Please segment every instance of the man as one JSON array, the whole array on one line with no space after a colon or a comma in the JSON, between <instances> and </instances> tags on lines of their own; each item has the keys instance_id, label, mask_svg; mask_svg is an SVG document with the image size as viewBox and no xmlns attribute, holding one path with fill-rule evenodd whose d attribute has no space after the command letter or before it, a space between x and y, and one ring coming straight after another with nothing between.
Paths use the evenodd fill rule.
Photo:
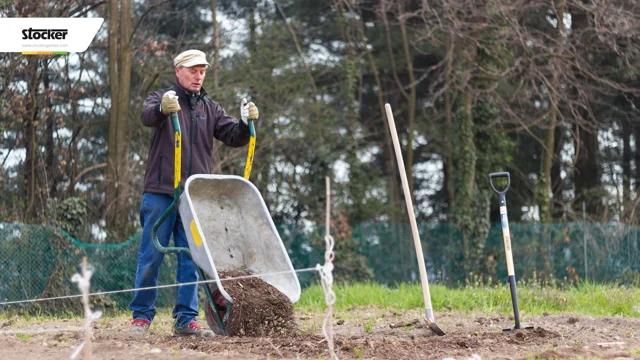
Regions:
<instances>
[{"instance_id":1,"label":"man","mask_svg":"<svg viewBox=\"0 0 640 360\"><path fill-rule=\"evenodd\" d=\"M182 134L182 157L181 182L193 174L209 173L214 139L219 140L231 147L245 146L250 140L248 121L258 120L259 115L257 107L243 99L241 107L241 121L229 116L221 106L209 98L202 86L209 65L203 52L196 50L188 50L178 55L174 60L176 80L172 87L152 93L145 102L141 120L144 125L153 128L144 185L144 192L140 210L140 219L143 231L138 257L135 284L136 288L157 286L159 270L164 254L156 249L152 241L152 229L157 220L173 201L174 179L174 131L170 118L171 113L178 113ZM196 319L198 312L197 285L177 286L177 300L172 315L174 319L173 333L177 335L213 336L213 332L201 329ZM133 320L129 331L141 333L147 332L156 312L155 304L158 289L135 292L129 307L133 312ZM172 234L175 247L189 247L180 216L176 210L162 223L157 232L159 242L166 247ZM177 283L197 282L198 276L196 265L188 254L178 253Z\"/></svg>"}]
</instances>

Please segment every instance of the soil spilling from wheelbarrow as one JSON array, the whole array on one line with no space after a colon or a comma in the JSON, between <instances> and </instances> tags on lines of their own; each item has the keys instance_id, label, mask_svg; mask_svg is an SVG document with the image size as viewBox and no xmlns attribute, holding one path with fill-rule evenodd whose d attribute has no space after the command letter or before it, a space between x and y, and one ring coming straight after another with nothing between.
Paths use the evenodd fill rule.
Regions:
<instances>
[{"instance_id":1,"label":"soil spilling from wheelbarrow","mask_svg":"<svg viewBox=\"0 0 640 360\"><path fill-rule=\"evenodd\" d=\"M255 337L291 334L295 328L295 323L292 303L287 296L269 284L257 277L253 277L231 280L223 280L251 275L248 271L236 271L219 272L224 288L234 301L226 324L228 336L246 336Z\"/></svg>"}]
</instances>

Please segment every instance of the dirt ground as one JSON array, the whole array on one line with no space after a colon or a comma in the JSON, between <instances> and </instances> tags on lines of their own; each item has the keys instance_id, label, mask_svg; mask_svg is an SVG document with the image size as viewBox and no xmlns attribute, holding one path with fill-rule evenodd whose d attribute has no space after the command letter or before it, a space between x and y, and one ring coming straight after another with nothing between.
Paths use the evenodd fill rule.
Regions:
<instances>
[{"instance_id":1,"label":"dirt ground","mask_svg":"<svg viewBox=\"0 0 640 360\"><path fill-rule=\"evenodd\" d=\"M448 334L440 338L418 321L420 310L399 312L374 308L354 308L334 316L335 345L339 359L580 359L640 359L640 319L617 317L595 317L570 314L523 317L523 324L533 325L535 329L504 335L501 330L514 324L508 316L490 316L478 314L463 314L453 311L436 313L437 324ZM132 336L126 332L130 319L123 317L100 319L94 323L93 359L328 359L328 348L321 331L323 314L296 312L297 336L251 337L219 337L204 339L173 337L170 332L171 318L167 315L157 316L148 334ZM81 325L80 320L48 320L39 322L14 318L0 323L0 360L47 359L69 359L73 351L82 341L82 335L74 332L27 334L26 330L74 328ZM9 331L25 331L25 335L5 334ZM200 322L206 326L204 319Z\"/></svg>"}]
</instances>

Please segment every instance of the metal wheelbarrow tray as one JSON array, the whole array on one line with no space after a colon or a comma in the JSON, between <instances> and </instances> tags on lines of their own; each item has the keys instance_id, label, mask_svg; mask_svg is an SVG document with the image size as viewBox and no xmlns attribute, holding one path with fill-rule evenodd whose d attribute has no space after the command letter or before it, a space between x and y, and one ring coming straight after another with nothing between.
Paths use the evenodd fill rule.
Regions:
<instances>
[{"instance_id":1,"label":"metal wheelbarrow tray","mask_svg":"<svg viewBox=\"0 0 640 360\"><path fill-rule=\"evenodd\" d=\"M179 203L179 210L193 260L200 270L201 277L208 277L216 282L205 283L208 300L204 307L208 324L213 331L220 335L227 335L225 326L234 301L225 290L218 272L239 271L248 272L255 275L287 296L293 304L299 299L301 291L300 285L290 259L259 191L252 183L242 177L231 175L198 174L190 176L185 183Z\"/></svg>"},{"instance_id":2,"label":"metal wheelbarrow tray","mask_svg":"<svg viewBox=\"0 0 640 360\"><path fill-rule=\"evenodd\" d=\"M181 174L182 138L179 118L177 113L171 113L171 122L174 132L174 194L173 201L152 227L152 240L156 248L163 253L185 253L190 255L197 266L200 279L204 281L205 293L208 299L204 305L207 323L216 334L228 336L226 324L234 301L225 290L219 275L219 271L233 271L249 273L258 276L265 282L281 292L294 304L299 298L301 290L298 279L286 250L272 220L262 197L256 187L248 181L252 164L255 145L255 130L253 122L249 122L250 141L245 176L197 174L189 177L181 190ZM182 220L189 247L167 247L160 244L157 234L158 228L174 210L178 210ZM208 276L213 282L206 281Z\"/></svg>"}]
</instances>

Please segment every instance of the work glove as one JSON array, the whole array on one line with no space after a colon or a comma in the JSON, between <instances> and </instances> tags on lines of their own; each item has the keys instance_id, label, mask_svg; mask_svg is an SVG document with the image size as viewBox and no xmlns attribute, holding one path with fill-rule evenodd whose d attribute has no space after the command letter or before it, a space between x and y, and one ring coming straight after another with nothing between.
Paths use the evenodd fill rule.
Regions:
<instances>
[{"instance_id":1,"label":"work glove","mask_svg":"<svg viewBox=\"0 0 640 360\"><path fill-rule=\"evenodd\" d=\"M259 112L257 106L252 102L247 103L247 99L243 98L241 102L241 117L242 121L247 125L248 121L253 121L258 120L259 116Z\"/></svg>"},{"instance_id":2,"label":"work glove","mask_svg":"<svg viewBox=\"0 0 640 360\"><path fill-rule=\"evenodd\" d=\"M168 91L163 95L160 107L160 111L165 115L170 115L168 114L180 112L181 108L178 101L178 97L175 91L171 90L172 91Z\"/></svg>"}]
</instances>

